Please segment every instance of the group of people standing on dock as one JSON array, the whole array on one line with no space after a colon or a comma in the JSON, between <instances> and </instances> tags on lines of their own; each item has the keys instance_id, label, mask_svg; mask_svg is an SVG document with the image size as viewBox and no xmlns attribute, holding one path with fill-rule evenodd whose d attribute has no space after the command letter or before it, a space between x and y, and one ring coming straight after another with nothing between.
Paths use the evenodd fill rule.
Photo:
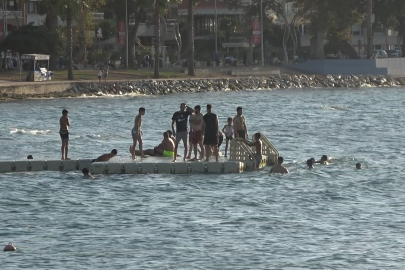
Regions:
<instances>
[{"instance_id":1,"label":"group of people standing on dock","mask_svg":"<svg viewBox=\"0 0 405 270\"><path fill-rule=\"evenodd\" d=\"M163 139L162 143L153 149L143 150L142 132L141 128L143 115L145 115L146 109L142 107L139 110L139 114L135 117L134 126L132 130L133 145L129 148L133 161L139 154L143 159L147 155L173 157L173 162L177 161L179 145L183 141L184 151L183 160L189 159L194 160L202 160L205 156L207 163L211 155L215 156L216 161L218 161L219 149L224 137L222 133L225 133L226 142L225 157L227 153L229 142L235 136L246 140L248 134L245 117L243 115L243 111L242 107L237 107L237 114L233 119L229 117L226 125L220 131L218 115L213 112L213 108L211 104L206 105L206 114L201 114L201 106L197 105L193 108L186 105L186 103L181 103L180 110L175 112L172 117L172 129L163 133ZM194 149L194 158L191 159L191 153ZM139 151L136 150L136 144L139 144Z\"/></svg>"},{"instance_id":2,"label":"group of people standing on dock","mask_svg":"<svg viewBox=\"0 0 405 270\"><path fill-rule=\"evenodd\" d=\"M201 114L201 106L197 104L194 108L188 107L185 103L181 103L180 110L175 112L172 117L172 129L163 133L163 140L159 145L152 149L143 150L142 128L142 119L146 112L145 108L141 107L138 114L135 118L133 127L131 133L133 142L129 149L134 161L139 155L142 159L148 156L158 156L173 157L173 162L177 161L179 145L183 141L184 151L183 160L202 160L205 156L207 163L211 155L215 156L216 161L218 161L219 152L219 148L225 136L226 141L225 156L226 158L230 139L237 138L247 139L248 133L246 122L242 107L238 107L236 116L232 118L228 117L227 124L220 131L218 115L213 112L213 108L211 104L206 105L206 114ZM68 160L69 136L69 132L70 122L68 116L68 111L64 109L60 118L60 129L59 133L62 141L61 151L62 155L62 160ZM94 161L107 161L118 153L115 148L111 153L99 157ZM194 149L194 158L191 159L191 153ZM135 148L139 144L139 151ZM187 155L188 149L190 153Z\"/></svg>"}]
</instances>

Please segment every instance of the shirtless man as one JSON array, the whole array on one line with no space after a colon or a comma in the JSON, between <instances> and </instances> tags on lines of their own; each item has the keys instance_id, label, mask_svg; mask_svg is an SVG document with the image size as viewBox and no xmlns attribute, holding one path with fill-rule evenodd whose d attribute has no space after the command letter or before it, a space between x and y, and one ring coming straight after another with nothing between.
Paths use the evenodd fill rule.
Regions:
<instances>
[{"instance_id":1,"label":"shirtless man","mask_svg":"<svg viewBox=\"0 0 405 270\"><path fill-rule=\"evenodd\" d=\"M164 131L163 136L164 137L162 141L158 146L153 149L147 149L143 152L147 155L153 156L157 156L174 157L174 152L175 144L173 140L169 137L169 133ZM140 154L140 152L136 150L136 154ZM130 150L131 152L131 147Z\"/></svg>"},{"instance_id":2,"label":"shirtless man","mask_svg":"<svg viewBox=\"0 0 405 270\"><path fill-rule=\"evenodd\" d=\"M176 139L175 148L174 158L173 162L176 162L177 156L178 148L180 141L183 141L184 147L184 152L183 161L185 161L187 156L188 132L187 128L188 124L188 118L194 111L192 108L188 107L185 103L181 103L180 110L180 111L175 112L172 117L172 132ZM176 125L176 130L175 132L174 125L175 123Z\"/></svg>"},{"instance_id":3,"label":"shirtless man","mask_svg":"<svg viewBox=\"0 0 405 270\"><path fill-rule=\"evenodd\" d=\"M68 116L68 112L65 108L62 112L62 116L60 118L60 129L59 133L62 141L61 151L62 155L62 160L68 160L68 151L69 137L69 133L68 129L70 126L70 124Z\"/></svg>"},{"instance_id":4,"label":"shirtless man","mask_svg":"<svg viewBox=\"0 0 405 270\"><path fill-rule=\"evenodd\" d=\"M201 109L200 105L196 105L194 109L195 110L194 114L190 116L190 127L192 134L192 140L191 142L194 149L194 156L193 160L198 160L197 157L197 146L199 145L201 150L200 157L199 159L203 159L204 155L204 149L202 141L203 138L202 133L202 128L204 121L203 116L201 113Z\"/></svg>"},{"instance_id":5,"label":"shirtless man","mask_svg":"<svg viewBox=\"0 0 405 270\"><path fill-rule=\"evenodd\" d=\"M233 126L234 130L235 138L239 137L243 139L247 139L248 138L248 134L245 117L243 115L243 109L242 107L238 107L237 110L237 114L233 119Z\"/></svg>"},{"instance_id":6,"label":"shirtless man","mask_svg":"<svg viewBox=\"0 0 405 270\"><path fill-rule=\"evenodd\" d=\"M110 153L106 154L104 154L100 156L96 159L92 160L92 164L94 162L105 162L109 161L109 160L117 155L117 150L115 149L113 149Z\"/></svg>"},{"instance_id":7,"label":"shirtless man","mask_svg":"<svg viewBox=\"0 0 405 270\"><path fill-rule=\"evenodd\" d=\"M278 164L275 165L271 168L270 173L274 173L287 174L289 173L287 169L282 165L284 160L283 157L279 157L278 160Z\"/></svg>"},{"instance_id":8,"label":"shirtless man","mask_svg":"<svg viewBox=\"0 0 405 270\"><path fill-rule=\"evenodd\" d=\"M256 168L260 168L259 167L262 161L262 148L261 133L256 133L255 136L255 140L254 142L250 142L246 140L243 141L249 146L252 147L254 146L256 151L256 156L255 154L256 160Z\"/></svg>"},{"instance_id":9,"label":"shirtless man","mask_svg":"<svg viewBox=\"0 0 405 270\"><path fill-rule=\"evenodd\" d=\"M141 158L146 158L146 157L143 152L142 134L143 134L141 130L142 120L142 116L146 113L146 109L142 107L140 108L139 109L139 114L135 117L134 126L131 133L132 133L133 143L132 147L130 151L132 155L132 160L136 160L136 152L135 150L137 142L139 142L139 146L140 154Z\"/></svg>"}]
</instances>

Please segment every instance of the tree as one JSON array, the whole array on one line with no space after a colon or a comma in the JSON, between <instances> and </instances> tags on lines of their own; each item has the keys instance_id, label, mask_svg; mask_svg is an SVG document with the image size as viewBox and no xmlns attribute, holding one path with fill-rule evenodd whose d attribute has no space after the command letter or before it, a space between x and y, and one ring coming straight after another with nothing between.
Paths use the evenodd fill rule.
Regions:
<instances>
[{"instance_id":1,"label":"tree","mask_svg":"<svg viewBox=\"0 0 405 270\"><path fill-rule=\"evenodd\" d=\"M310 22L309 32L314 36L311 39L311 57L315 59L324 59L324 44L327 34L333 29L339 29L343 31L346 31L354 24L360 23L364 18L364 10L365 4L364 0L357 1L347 0L293 0L295 9L303 19Z\"/></svg>"},{"instance_id":2,"label":"tree","mask_svg":"<svg viewBox=\"0 0 405 270\"><path fill-rule=\"evenodd\" d=\"M405 2L401 0L374 0L376 19L374 25L377 25L377 23L382 23L386 27L398 31L398 36L402 41L402 53L405 54L405 41L404 43L405 37Z\"/></svg>"},{"instance_id":3,"label":"tree","mask_svg":"<svg viewBox=\"0 0 405 270\"><path fill-rule=\"evenodd\" d=\"M129 22L134 22L134 26L128 28L128 44L129 52L128 57L129 67L133 68L135 61L135 57L132 52L131 48L133 48L137 42L136 38L136 34L138 30L140 23L146 21L148 13L152 12L152 8L153 2L151 4L151 0L107 0L106 10L111 10L115 15L118 20L125 20L125 7L126 1L128 1L128 16Z\"/></svg>"},{"instance_id":4,"label":"tree","mask_svg":"<svg viewBox=\"0 0 405 270\"><path fill-rule=\"evenodd\" d=\"M194 33L195 35L194 26L194 18L195 6L197 1L195 0L188 0L188 17L187 15L188 23L188 75L191 76L195 76L194 59L195 50L194 49Z\"/></svg>"},{"instance_id":5,"label":"tree","mask_svg":"<svg viewBox=\"0 0 405 270\"><path fill-rule=\"evenodd\" d=\"M58 38L56 34L50 33L45 27L41 26L33 26L32 24L21 26L21 27L11 32L1 44L0 50L10 50L14 52L18 52L21 54L57 54L60 48L60 43Z\"/></svg>"}]
</instances>

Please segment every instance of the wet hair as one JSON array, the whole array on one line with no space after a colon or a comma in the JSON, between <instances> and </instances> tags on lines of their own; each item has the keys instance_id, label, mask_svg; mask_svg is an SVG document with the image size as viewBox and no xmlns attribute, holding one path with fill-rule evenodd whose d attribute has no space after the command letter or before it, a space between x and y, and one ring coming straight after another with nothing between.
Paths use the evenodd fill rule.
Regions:
<instances>
[{"instance_id":1,"label":"wet hair","mask_svg":"<svg viewBox=\"0 0 405 270\"><path fill-rule=\"evenodd\" d=\"M238 111L244 109L241 107L237 107L236 111L237 110Z\"/></svg>"},{"instance_id":2,"label":"wet hair","mask_svg":"<svg viewBox=\"0 0 405 270\"><path fill-rule=\"evenodd\" d=\"M227 120L228 121L232 120L231 121L233 120L232 117L228 117Z\"/></svg>"},{"instance_id":3,"label":"wet hair","mask_svg":"<svg viewBox=\"0 0 405 270\"><path fill-rule=\"evenodd\" d=\"M327 155L323 155L321 158L322 161L327 161L328 159Z\"/></svg>"},{"instance_id":4,"label":"wet hair","mask_svg":"<svg viewBox=\"0 0 405 270\"><path fill-rule=\"evenodd\" d=\"M169 136L173 136L171 135L173 134L171 130L167 130L166 132L167 132Z\"/></svg>"},{"instance_id":5,"label":"wet hair","mask_svg":"<svg viewBox=\"0 0 405 270\"><path fill-rule=\"evenodd\" d=\"M212 105L211 104L207 104L207 109L212 109Z\"/></svg>"},{"instance_id":6,"label":"wet hair","mask_svg":"<svg viewBox=\"0 0 405 270\"><path fill-rule=\"evenodd\" d=\"M278 157L278 162L279 164L283 163L284 160L283 157L279 156L281 157Z\"/></svg>"},{"instance_id":7,"label":"wet hair","mask_svg":"<svg viewBox=\"0 0 405 270\"><path fill-rule=\"evenodd\" d=\"M82 171L82 172L84 175L88 175L89 174L89 170L87 168L83 168Z\"/></svg>"},{"instance_id":8,"label":"wet hair","mask_svg":"<svg viewBox=\"0 0 405 270\"><path fill-rule=\"evenodd\" d=\"M306 162L307 166L310 167L313 165L314 160L311 158L312 159L308 159Z\"/></svg>"},{"instance_id":9,"label":"wet hair","mask_svg":"<svg viewBox=\"0 0 405 270\"><path fill-rule=\"evenodd\" d=\"M68 111L65 109L62 110L62 115L68 114Z\"/></svg>"},{"instance_id":10,"label":"wet hair","mask_svg":"<svg viewBox=\"0 0 405 270\"><path fill-rule=\"evenodd\" d=\"M117 150L115 149L114 148L111 152L112 154L117 155Z\"/></svg>"},{"instance_id":11,"label":"wet hair","mask_svg":"<svg viewBox=\"0 0 405 270\"><path fill-rule=\"evenodd\" d=\"M143 107L141 107L140 109L139 107L139 112L144 111L145 111L147 110Z\"/></svg>"},{"instance_id":12,"label":"wet hair","mask_svg":"<svg viewBox=\"0 0 405 270\"><path fill-rule=\"evenodd\" d=\"M361 169L361 163L360 162L356 164L356 169Z\"/></svg>"},{"instance_id":13,"label":"wet hair","mask_svg":"<svg viewBox=\"0 0 405 270\"><path fill-rule=\"evenodd\" d=\"M168 132L164 132L163 134L164 138L169 138L169 133Z\"/></svg>"},{"instance_id":14,"label":"wet hair","mask_svg":"<svg viewBox=\"0 0 405 270\"><path fill-rule=\"evenodd\" d=\"M256 133L254 134L255 138L260 139L261 137L261 133Z\"/></svg>"},{"instance_id":15,"label":"wet hair","mask_svg":"<svg viewBox=\"0 0 405 270\"><path fill-rule=\"evenodd\" d=\"M197 110L201 110L201 106L200 105L196 105L194 109Z\"/></svg>"},{"instance_id":16,"label":"wet hair","mask_svg":"<svg viewBox=\"0 0 405 270\"><path fill-rule=\"evenodd\" d=\"M28 159L33 159L33 156L32 155L28 155L27 158Z\"/></svg>"}]
</instances>

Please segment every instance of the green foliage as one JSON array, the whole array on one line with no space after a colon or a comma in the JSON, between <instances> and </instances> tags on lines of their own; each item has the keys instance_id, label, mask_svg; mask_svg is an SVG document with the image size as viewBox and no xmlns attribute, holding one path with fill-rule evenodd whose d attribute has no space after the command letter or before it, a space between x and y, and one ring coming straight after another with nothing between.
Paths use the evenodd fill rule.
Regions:
<instances>
[{"instance_id":1,"label":"green foliage","mask_svg":"<svg viewBox=\"0 0 405 270\"><path fill-rule=\"evenodd\" d=\"M114 20L110 19L105 19L107 20L101 20L103 21L99 22L95 28L95 32L97 33L97 31L100 27L102 30L102 32L103 38L101 38L105 40L116 36L118 32L117 25L117 24Z\"/></svg>"},{"instance_id":2,"label":"green foliage","mask_svg":"<svg viewBox=\"0 0 405 270\"><path fill-rule=\"evenodd\" d=\"M142 63L144 55L148 54L148 55L152 56L153 55L151 47L141 46L143 47L138 46L135 53L135 59L136 59L138 63Z\"/></svg>"},{"instance_id":3,"label":"green foliage","mask_svg":"<svg viewBox=\"0 0 405 270\"><path fill-rule=\"evenodd\" d=\"M21 27L14 31L9 34L6 38L0 45L1 50L10 50L14 52L18 52L21 54L29 54L33 53L42 54L49 54L58 53L60 50L60 42L58 36L50 33L45 27L41 26L34 26L30 24Z\"/></svg>"}]
</instances>

